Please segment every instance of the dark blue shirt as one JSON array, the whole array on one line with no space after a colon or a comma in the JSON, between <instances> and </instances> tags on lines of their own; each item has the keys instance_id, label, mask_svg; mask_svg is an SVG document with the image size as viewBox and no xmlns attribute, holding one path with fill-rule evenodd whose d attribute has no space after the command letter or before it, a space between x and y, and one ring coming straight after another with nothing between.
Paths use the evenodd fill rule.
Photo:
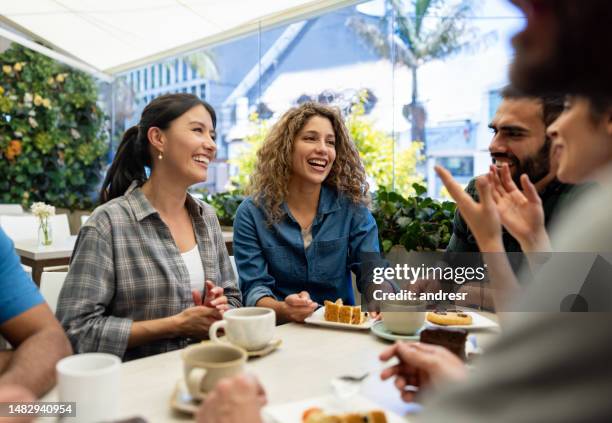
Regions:
<instances>
[{"instance_id":1,"label":"dark blue shirt","mask_svg":"<svg viewBox=\"0 0 612 423\"><path fill-rule=\"evenodd\" d=\"M233 247L244 304L253 307L262 297L272 297L282 302L286 296L303 290L309 292L313 300L320 304L325 300L343 299L346 304L355 304L351 278L351 270L356 274L357 286L362 293L366 283L371 282L366 274L364 263L371 263L380 258L377 227L374 218L366 206L353 204L347 197L340 195L333 188L322 186L317 212L312 225L312 244L305 250L300 226L283 203L286 214L279 223L269 226L264 212L249 197L239 206L234 224L234 242Z\"/></svg>"},{"instance_id":2,"label":"dark blue shirt","mask_svg":"<svg viewBox=\"0 0 612 423\"><path fill-rule=\"evenodd\" d=\"M12 241L0 228L0 325L35 306L44 302L42 296L34 283L23 269L19 259L15 252Z\"/></svg>"}]
</instances>

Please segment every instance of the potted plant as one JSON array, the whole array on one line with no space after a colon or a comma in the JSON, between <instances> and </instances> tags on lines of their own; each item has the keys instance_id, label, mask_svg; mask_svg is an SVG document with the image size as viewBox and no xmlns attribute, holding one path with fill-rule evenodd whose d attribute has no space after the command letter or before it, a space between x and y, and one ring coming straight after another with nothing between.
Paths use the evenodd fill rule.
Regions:
<instances>
[{"instance_id":1,"label":"potted plant","mask_svg":"<svg viewBox=\"0 0 612 423\"><path fill-rule=\"evenodd\" d=\"M233 224L238 207L246 197L240 190L233 190L231 191L213 194L209 194L204 197L204 200L215 208L218 219L224 231L233 231Z\"/></svg>"},{"instance_id":2,"label":"potted plant","mask_svg":"<svg viewBox=\"0 0 612 423\"><path fill-rule=\"evenodd\" d=\"M384 187L380 187L374 195L372 211L378 227L381 251L388 254L395 245L407 251L434 251L446 248L452 234L452 223L456 206L454 202L447 201L441 202L425 196L426 190L424 186L415 183L412 186L416 194L407 198L396 192L388 190Z\"/></svg>"}]
</instances>

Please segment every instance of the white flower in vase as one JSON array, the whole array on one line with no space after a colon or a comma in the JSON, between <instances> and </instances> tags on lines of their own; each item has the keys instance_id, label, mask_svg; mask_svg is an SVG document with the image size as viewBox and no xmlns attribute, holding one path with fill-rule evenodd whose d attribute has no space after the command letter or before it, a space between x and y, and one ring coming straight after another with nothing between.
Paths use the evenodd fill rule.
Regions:
<instances>
[{"instance_id":1,"label":"white flower in vase","mask_svg":"<svg viewBox=\"0 0 612 423\"><path fill-rule=\"evenodd\" d=\"M46 246L51 245L53 241L52 236L52 228L50 224L49 217L55 215L55 206L48 205L43 202L34 202L31 207L31 211L33 215L39 217L39 244Z\"/></svg>"}]
</instances>

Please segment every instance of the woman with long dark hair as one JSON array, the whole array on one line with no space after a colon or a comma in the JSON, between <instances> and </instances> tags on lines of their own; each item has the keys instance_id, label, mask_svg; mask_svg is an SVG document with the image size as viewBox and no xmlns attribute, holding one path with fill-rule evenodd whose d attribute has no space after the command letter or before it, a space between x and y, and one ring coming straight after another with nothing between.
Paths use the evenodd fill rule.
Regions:
<instances>
[{"instance_id":1,"label":"woman with long dark hair","mask_svg":"<svg viewBox=\"0 0 612 423\"><path fill-rule=\"evenodd\" d=\"M215 136L216 114L209 104L190 94L171 94L158 97L145 107L139 123L126 131L102 186L100 195L102 205L96 209L79 233L67 277L60 295L57 314L77 353L93 351L113 353L127 360L181 348L192 340L205 337L209 327L227 308L241 306L241 294L237 287L214 208L191 197L186 191L189 186L206 180L208 167L216 154Z\"/></svg>"}]
</instances>

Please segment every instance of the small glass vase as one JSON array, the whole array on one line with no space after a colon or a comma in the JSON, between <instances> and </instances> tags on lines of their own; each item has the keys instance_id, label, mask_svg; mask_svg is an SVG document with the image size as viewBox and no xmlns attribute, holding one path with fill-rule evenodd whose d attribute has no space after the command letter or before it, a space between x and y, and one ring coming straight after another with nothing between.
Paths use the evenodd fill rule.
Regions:
<instances>
[{"instance_id":1,"label":"small glass vase","mask_svg":"<svg viewBox=\"0 0 612 423\"><path fill-rule=\"evenodd\" d=\"M52 227L48 218L41 218L40 220L38 234L38 239L39 245L44 246L50 246L53 242Z\"/></svg>"}]
</instances>

